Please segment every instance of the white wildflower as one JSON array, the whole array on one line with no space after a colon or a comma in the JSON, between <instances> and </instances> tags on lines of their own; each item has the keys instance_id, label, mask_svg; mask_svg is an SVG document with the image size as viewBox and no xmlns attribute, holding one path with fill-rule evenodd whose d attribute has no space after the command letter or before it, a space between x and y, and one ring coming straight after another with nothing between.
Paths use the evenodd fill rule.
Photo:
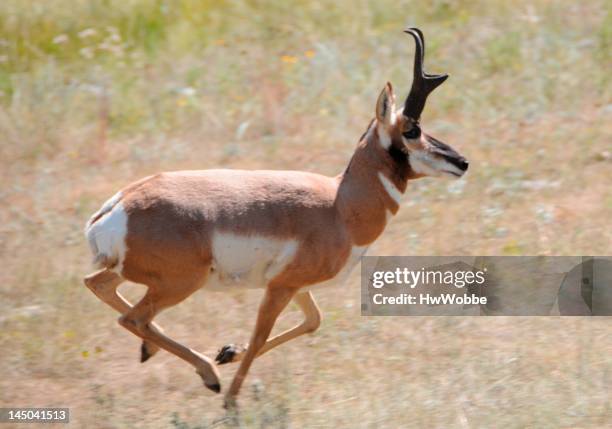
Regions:
<instances>
[{"instance_id":1,"label":"white wildflower","mask_svg":"<svg viewBox=\"0 0 612 429\"><path fill-rule=\"evenodd\" d=\"M112 33L108 38L109 41L117 43L121 41L121 38L119 34L117 33Z\"/></svg>"},{"instance_id":2,"label":"white wildflower","mask_svg":"<svg viewBox=\"0 0 612 429\"><path fill-rule=\"evenodd\" d=\"M189 86L187 87L180 88L176 91L180 94L187 97L191 97L195 95L197 93L196 92L195 88Z\"/></svg>"},{"instance_id":3,"label":"white wildflower","mask_svg":"<svg viewBox=\"0 0 612 429\"><path fill-rule=\"evenodd\" d=\"M62 44L63 44L69 41L69 37L65 34L62 34L55 36L52 41L52 43L57 45Z\"/></svg>"},{"instance_id":4,"label":"white wildflower","mask_svg":"<svg viewBox=\"0 0 612 429\"><path fill-rule=\"evenodd\" d=\"M91 28L87 28L89 29L82 30L82 31L78 33L78 37L82 39L83 39L94 36L97 34L96 30Z\"/></svg>"}]
</instances>

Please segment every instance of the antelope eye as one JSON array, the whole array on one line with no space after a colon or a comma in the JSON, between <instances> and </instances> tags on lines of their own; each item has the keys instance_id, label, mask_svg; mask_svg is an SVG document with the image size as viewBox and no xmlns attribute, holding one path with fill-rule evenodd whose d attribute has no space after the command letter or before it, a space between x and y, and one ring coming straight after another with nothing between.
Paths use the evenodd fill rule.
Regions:
<instances>
[{"instance_id":1,"label":"antelope eye","mask_svg":"<svg viewBox=\"0 0 612 429\"><path fill-rule=\"evenodd\" d=\"M419 126L417 125L413 125L413 126L410 130L403 133L403 136L407 139L415 139L421 136L421 130Z\"/></svg>"}]
</instances>

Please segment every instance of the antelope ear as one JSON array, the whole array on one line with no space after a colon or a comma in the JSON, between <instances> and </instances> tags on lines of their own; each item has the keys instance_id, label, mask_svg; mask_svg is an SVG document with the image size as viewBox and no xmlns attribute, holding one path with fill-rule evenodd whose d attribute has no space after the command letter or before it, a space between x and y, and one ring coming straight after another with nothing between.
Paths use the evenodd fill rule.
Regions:
<instances>
[{"instance_id":1,"label":"antelope ear","mask_svg":"<svg viewBox=\"0 0 612 429\"><path fill-rule=\"evenodd\" d=\"M395 112L395 97L391 83L387 82L387 83L382 91L379 96L376 107L376 117L379 123L386 125L390 125L393 123Z\"/></svg>"}]
</instances>

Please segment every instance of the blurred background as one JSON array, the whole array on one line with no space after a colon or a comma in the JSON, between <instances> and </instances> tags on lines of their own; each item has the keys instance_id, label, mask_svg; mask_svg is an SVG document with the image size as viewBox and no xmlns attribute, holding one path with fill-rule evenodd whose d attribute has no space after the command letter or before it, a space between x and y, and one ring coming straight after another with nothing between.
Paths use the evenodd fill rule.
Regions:
<instances>
[{"instance_id":1,"label":"blurred background","mask_svg":"<svg viewBox=\"0 0 612 429\"><path fill-rule=\"evenodd\" d=\"M358 269L343 289L316 292L325 319L316 334L293 341L255 361L241 395L242 412L238 420L226 420L221 397L207 391L189 365L163 352L144 365L138 364L140 341L116 324L117 314L94 297L80 281L92 268L82 229L88 216L121 187L143 176L162 170L224 168L302 169L332 175L342 172L372 116L379 91L390 80L402 101L410 87L414 41L401 30L410 24L423 29L427 43L426 69L432 73L450 73L450 79L430 97L422 119L424 130L455 147L470 160L470 170L462 181L423 179L410 184L401 210L369 255L610 255L612 248L612 3L608 1L365 1L46 0L42 1L1 0L0 13L0 406L69 406L74 427L127 428L288 427L595 428L611 427L612 338L609 318L361 318ZM223 344L248 341L261 292L218 294L202 291L156 318L170 336L212 357ZM300 316L293 307L278 321L279 330L300 321ZM221 367L223 387L227 387L237 366ZM126 285L132 299L142 293L140 286Z\"/></svg>"}]
</instances>

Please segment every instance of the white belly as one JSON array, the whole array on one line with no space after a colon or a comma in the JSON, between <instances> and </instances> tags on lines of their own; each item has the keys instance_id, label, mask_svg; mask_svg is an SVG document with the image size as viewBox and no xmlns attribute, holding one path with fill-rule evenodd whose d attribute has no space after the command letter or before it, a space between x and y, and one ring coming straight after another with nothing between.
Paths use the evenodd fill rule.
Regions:
<instances>
[{"instance_id":1,"label":"white belly","mask_svg":"<svg viewBox=\"0 0 612 429\"><path fill-rule=\"evenodd\" d=\"M299 243L295 240L285 240L255 235L249 236L227 233L215 232L212 239L213 269L204 288L216 290L227 290L234 287L249 288L263 288L291 262L294 257Z\"/></svg>"}]
</instances>

